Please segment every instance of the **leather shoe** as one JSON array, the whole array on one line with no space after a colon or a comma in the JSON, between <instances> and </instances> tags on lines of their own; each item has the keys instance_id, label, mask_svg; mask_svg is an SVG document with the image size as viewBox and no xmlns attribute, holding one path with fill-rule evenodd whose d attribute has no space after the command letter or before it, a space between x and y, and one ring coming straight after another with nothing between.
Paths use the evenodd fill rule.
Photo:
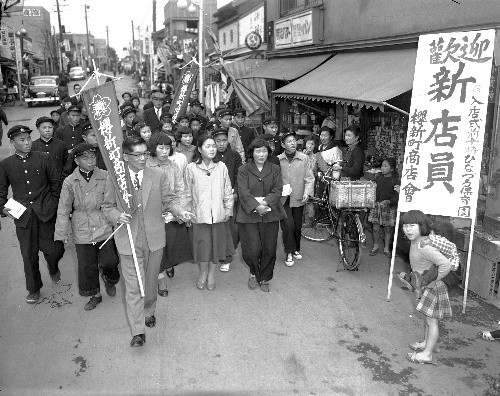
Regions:
<instances>
[{"instance_id":1,"label":"leather shoe","mask_svg":"<svg viewBox=\"0 0 500 396\"><path fill-rule=\"evenodd\" d=\"M175 273L174 267L170 267L172 268L167 268L165 272L166 272L166 273L169 278L173 278Z\"/></svg>"},{"instance_id":2,"label":"leather shoe","mask_svg":"<svg viewBox=\"0 0 500 396\"><path fill-rule=\"evenodd\" d=\"M146 337L145 334L134 335L130 343L130 346L133 347L139 347L143 346L146 341Z\"/></svg>"},{"instance_id":3,"label":"leather shoe","mask_svg":"<svg viewBox=\"0 0 500 396\"><path fill-rule=\"evenodd\" d=\"M93 310L98 304L102 302L102 296L97 297L93 295L84 307L85 310Z\"/></svg>"},{"instance_id":4,"label":"leather shoe","mask_svg":"<svg viewBox=\"0 0 500 396\"><path fill-rule=\"evenodd\" d=\"M59 269L56 273L57 274L51 275L52 282L55 284L58 284L60 282L61 278L61 273Z\"/></svg>"},{"instance_id":5,"label":"leather shoe","mask_svg":"<svg viewBox=\"0 0 500 396\"><path fill-rule=\"evenodd\" d=\"M160 289L160 287L158 284L158 294L163 297L167 297L168 295L168 290L166 289Z\"/></svg>"},{"instance_id":6,"label":"leather shoe","mask_svg":"<svg viewBox=\"0 0 500 396\"><path fill-rule=\"evenodd\" d=\"M108 296L113 297L116 295L116 286L113 284L105 283L105 289Z\"/></svg>"},{"instance_id":7,"label":"leather shoe","mask_svg":"<svg viewBox=\"0 0 500 396\"><path fill-rule=\"evenodd\" d=\"M156 324L156 319L154 315L145 318L145 325L148 327L154 327Z\"/></svg>"}]
</instances>

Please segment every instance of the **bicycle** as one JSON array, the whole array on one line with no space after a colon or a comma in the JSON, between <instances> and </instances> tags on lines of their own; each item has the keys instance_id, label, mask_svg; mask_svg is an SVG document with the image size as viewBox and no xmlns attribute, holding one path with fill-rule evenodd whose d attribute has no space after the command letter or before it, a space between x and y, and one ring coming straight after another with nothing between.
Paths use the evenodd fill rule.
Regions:
<instances>
[{"instance_id":1,"label":"bicycle","mask_svg":"<svg viewBox=\"0 0 500 396\"><path fill-rule=\"evenodd\" d=\"M324 183L325 187L322 193L321 197L310 197L308 202L313 204L314 216L309 224L306 223L302 228L301 234L306 239L317 242L324 242L333 238L337 239L338 243L341 261L343 265L347 270L352 271L357 270L361 260L360 249L360 243L364 243L366 239L361 221L358 214L363 208L350 209L344 208L337 208L331 205L329 201L330 193L330 182L335 180L331 175L333 171L331 168L325 173L320 173L320 180Z\"/></svg>"},{"instance_id":2,"label":"bicycle","mask_svg":"<svg viewBox=\"0 0 500 396\"><path fill-rule=\"evenodd\" d=\"M16 97L15 94L11 93L4 92L0 92L0 104L3 105L14 106L16 101Z\"/></svg>"}]
</instances>

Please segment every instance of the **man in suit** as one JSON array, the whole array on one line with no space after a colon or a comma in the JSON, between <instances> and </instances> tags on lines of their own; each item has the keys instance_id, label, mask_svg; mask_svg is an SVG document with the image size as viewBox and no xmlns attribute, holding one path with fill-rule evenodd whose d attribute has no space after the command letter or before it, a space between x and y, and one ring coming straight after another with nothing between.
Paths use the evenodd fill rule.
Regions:
<instances>
[{"instance_id":1,"label":"man in suit","mask_svg":"<svg viewBox=\"0 0 500 396\"><path fill-rule=\"evenodd\" d=\"M16 125L9 130L7 135L15 149L14 154L0 162L0 210L5 215L13 219L16 226L16 232L23 260L26 283L26 287L29 293L26 298L26 302L32 304L36 303L40 296L40 290L43 285L39 268L39 251L43 252L52 281L57 284L61 278L58 264L64 253L64 244L60 241L54 241L54 234L57 208L61 187L60 174L56 169L53 162L47 153L32 151L31 131L28 127L21 125ZM12 188L13 199L23 205L27 209L17 220L6 206L9 187Z\"/></svg>"},{"instance_id":2,"label":"man in suit","mask_svg":"<svg viewBox=\"0 0 500 396\"><path fill-rule=\"evenodd\" d=\"M161 117L164 98L164 93L157 91L152 94L153 107L146 110L144 110L143 116L145 122L150 128L153 133L161 130L162 126L161 120L160 122Z\"/></svg>"},{"instance_id":3,"label":"man in suit","mask_svg":"<svg viewBox=\"0 0 500 396\"><path fill-rule=\"evenodd\" d=\"M135 211L129 215L117 199L117 193L108 174L105 197L102 207L104 214L112 224L124 223L130 225L140 272L144 287L145 299L141 299L139 287L126 225L121 227L114 236L116 244L120 257L121 267L126 289L127 314L133 336L130 346L135 347L143 346L145 339L145 326L152 327L156 325L155 311L159 270L165 242L164 220L161 213L170 212L176 217L185 221L190 221L190 214L180 206L180 197L175 194L175 186L171 185L165 173L159 169L145 166L149 155L146 142L141 137L133 136L125 139L122 146L123 150L123 159L128 165L125 171L129 173L134 188L130 191Z\"/></svg>"}]
</instances>

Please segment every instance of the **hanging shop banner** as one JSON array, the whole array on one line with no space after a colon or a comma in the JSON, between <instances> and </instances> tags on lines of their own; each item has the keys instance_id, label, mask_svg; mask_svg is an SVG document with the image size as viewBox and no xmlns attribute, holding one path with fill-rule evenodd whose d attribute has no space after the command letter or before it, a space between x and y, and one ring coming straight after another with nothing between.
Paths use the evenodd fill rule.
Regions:
<instances>
[{"instance_id":1,"label":"hanging shop banner","mask_svg":"<svg viewBox=\"0 0 500 396\"><path fill-rule=\"evenodd\" d=\"M117 97L114 82L109 82L84 91L83 94L84 103L89 110L89 116L93 129L96 133L99 148L101 152L115 190L119 192L118 197L122 207L132 209L134 206L132 202L132 196L129 192L131 187L130 178L128 174L122 154L122 149L123 135L120 120L119 111L116 99Z\"/></svg>"},{"instance_id":2,"label":"hanging shop banner","mask_svg":"<svg viewBox=\"0 0 500 396\"><path fill-rule=\"evenodd\" d=\"M412 209L417 209L429 214L468 218L475 218L480 175L485 125L495 36L495 30L481 30L479 31L445 33L420 36L414 78L412 98L401 183L398 210L405 212Z\"/></svg>"},{"instance_id":3,"label":"hanging shop banner","mask_svg":"<svg viewBox=\"0 0 500 396\"><path fill-rule=\"evenodd\" d=\"M191 94L198 72L198 67L185 67L182 74L178 85L175 90L175 94L172 101L171 109L172 119L174 123L177 123L181 115L182 115L186 112Z\"/></svg>"}]
</instances>

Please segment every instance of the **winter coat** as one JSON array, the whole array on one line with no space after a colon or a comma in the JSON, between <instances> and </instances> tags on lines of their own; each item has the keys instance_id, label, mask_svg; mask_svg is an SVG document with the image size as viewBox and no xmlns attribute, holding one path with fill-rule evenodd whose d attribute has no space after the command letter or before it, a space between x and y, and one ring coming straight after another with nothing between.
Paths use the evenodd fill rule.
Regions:
<instances>
[{"instance_id":1,"label":"winter coat","mask_svg":"<svg viewBox=\"0 0 500 396\"><path fill-rule=\"evenodd\" d=\"M75 244L89 244L105 240L112 234L112 227L101 210L101 206L104 200L107 175L107 171L95 167L89 182L84 179L78 167L64 180L59 201L55 229L54 240L68 240L71 235Z\"/></svg>"}]
</instances>

